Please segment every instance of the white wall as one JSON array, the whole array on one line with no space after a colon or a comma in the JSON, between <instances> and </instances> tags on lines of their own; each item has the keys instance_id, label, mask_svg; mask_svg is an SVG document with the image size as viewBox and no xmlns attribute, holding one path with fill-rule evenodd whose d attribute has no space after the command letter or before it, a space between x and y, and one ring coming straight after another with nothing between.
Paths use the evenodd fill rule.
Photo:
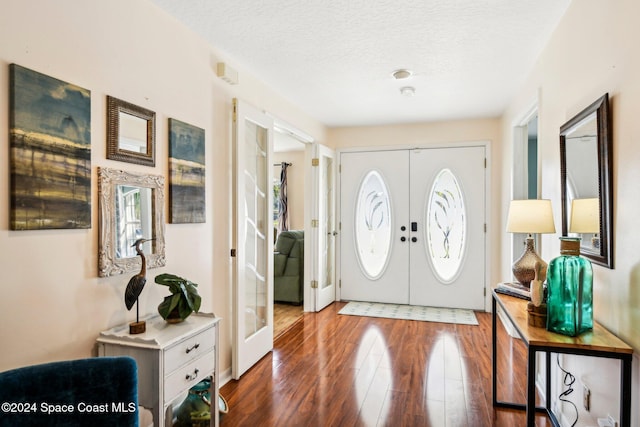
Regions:
<instances>
[{"instance_id":1,"label":"white wall","mask_svg":"<svg viewBox=\"0 0 640 427\"><path fill-rule=\"evenodd\" d=\"M605 93L609 93L612 118L613 150L614 246L615 270L594 265L594 318L623 339L636 350L640 350L640 254L637 243L640 236L640 224L637 213L640 208L638 193L640 186L640 90L640 57L635 41L640 39L640 26L636 23L640 12L640 3L634 0L581 0L572 2L531 75L504 115L502 126L504 149L501 163L505 184L502 189L500 217L503 225L506 220L510 189L506 181L510 174L514 123L538 98L539 106L539 146L542 169L541 182L542 197L552 199L558 234L542 236L541 256L547 261L559 254L559 237L561 229L559 127ZM565 359L565 365L578 377L577 390L570 397L582 408L580 383L584 382L592 389L592 408L590 415L594 418L618 413L618 363L573 357ZM634 361L633 406L632 425L640 425L638 409L640 401L638 390L640 375L637 356ZM508 234L501 235L502 277L508 277L510 267ZM581 424L588 415L582 411Z\"/></svg>"},{"instance_id":2,"label":"white wall","mask_svg":"<svg viewBox=\"0 0 640 427\"><path fill-rule=\"evenodd\" d=\"M220 59L237 68L231 58L226 58L147 0L115 0L104 2L77 0L42 1L34 0L3 0L0 18L0 125L0 168L3 172L0 189L0 270L3 276L0 303L0 341L2 345L0 371L30 364L95 355L94 342L100 331L135 319L135 310L127 312L123 300L124 290L131 274L105 278L97 278L98 226L97 167L102 166L167 176L167 118L175 118L205 129L207 186L206 191L206 224L166 224L166 267L147 271L147 284L140 298L141 314L155 313L165 292L152 282L155 275L165 272L183 275L200 284L203 311L213 311L221 318L221 370L227 370L231 364L230 212L231 140L231 109L233 96L249 102L311 135L318 141L324 141L324 126L297 109L242 69L238 69L240 85L230 86L215 76L215 65ZM93 191L92 198L92 229L86 230L9 231L8 88L10 62L91 90ZM108 94L156 112L157 162L154 168L106 160L106 98Z\"/></svg>"}]
</instances>

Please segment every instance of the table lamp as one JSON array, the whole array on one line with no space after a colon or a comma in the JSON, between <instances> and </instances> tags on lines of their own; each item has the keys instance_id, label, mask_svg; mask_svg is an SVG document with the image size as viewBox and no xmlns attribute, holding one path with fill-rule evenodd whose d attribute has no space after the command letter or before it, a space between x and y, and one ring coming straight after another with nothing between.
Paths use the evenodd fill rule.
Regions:
<instances>
[{"instance_id":1,"label":"table lamp","mask_svg":"<svg viewBox=\"0 0 640 427\"><path fill-rule=\"evenodd\" d=\"M540 273L538 279L543 282L546 278L547 263L542 260L535 251L534 244L533 233L556 233L552 210L551 201L546 199L530 199L528 200L512 200L510 203L506 231L513 233L527 233L528 236L525 241L525 249L521 257L513 263L512 270L515 278L524 286L529 287L531 282L535 277L535 265L537 261L540 265Z\"/></svg>"},{"instance_id":2,"label":"table lamp","mask_svg":"<svg viewBox=\"0 0 640 427\"><path fill-rule=\"evenodd\" d=\"M582 234L585 233L592 233L593 235L591 242L593 248L600 248L600 240L599 236L600 230L600 213L599 198L586 198L584 199L572 199L571 214L569 232Z\"/></svg>"}]
</instances>

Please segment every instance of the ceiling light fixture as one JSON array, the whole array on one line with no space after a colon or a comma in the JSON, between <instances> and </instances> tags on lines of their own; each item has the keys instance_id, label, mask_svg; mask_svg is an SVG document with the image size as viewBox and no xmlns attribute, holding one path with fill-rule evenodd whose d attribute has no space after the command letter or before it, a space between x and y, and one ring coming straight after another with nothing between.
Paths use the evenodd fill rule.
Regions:
<instances>
[{"instance_id":1,"label":"ceiling light fixture","mask_svg":"<svg viewBox=\"0 0 640 427\"><path fill-rule=\"evenodd\" d=\"M411 86L407 86L400 88L400 93L404 96L411 97L415 95L415 88Z\"/></svg>"},{"instance_id":2,"label":"ceiling light fixture","mask_svg":"<svg viewBox=\"0 0 640 427\"><path fill-rule=\"evenodd\" d=\"M406 69L398 69L392 73L393 78L397 80L400 80L405 79L411 77L412 73L412 72Z\"/></svg>"}]
</instances>

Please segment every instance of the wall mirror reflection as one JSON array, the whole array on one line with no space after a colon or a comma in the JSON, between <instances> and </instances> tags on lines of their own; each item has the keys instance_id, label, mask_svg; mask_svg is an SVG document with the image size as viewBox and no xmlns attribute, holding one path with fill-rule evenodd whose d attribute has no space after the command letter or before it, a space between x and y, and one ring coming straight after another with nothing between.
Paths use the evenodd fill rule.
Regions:
<instances>
[{"instance_id":1,"label":"wall mirror reflection","mask_svg":"<svg viewBox=\"0 0 640 427\"><path fill-rule=\"evenodd\" d=\"M608 93L600 98L561 127L560 133L562 211L562 235L581 238L581 254L596 263L613 269L612 196L612 168L610 123L608 103Z\"/></svg>"},{"instance_id":2,"label":"wall mirror reflection","mask_svg":"<svg viewBox=\"0 0 640 427\"><path fill-rule=\"evenodd\" d=\"M109 168L98 168L100 215L99 272L100 278L132 271L139 271L141 261L133 246L136 240L142 238L155 240L144 243L142 247L146 257L148 268L165 266L164 213L164 177L156 175L137 174Z\"/></svg>"},{"instance_id":3,"label":"wall mirror reflection","mask_svg":"<svg viewBox=\"0 0 640 427\"><path fill-rule=\"evenodd\" d=\"M107 113L108 117L107 136L107 158L126 162L151 166L155 166L155 112L143 108L107 95Z\"/></svg>"}]
</instances>

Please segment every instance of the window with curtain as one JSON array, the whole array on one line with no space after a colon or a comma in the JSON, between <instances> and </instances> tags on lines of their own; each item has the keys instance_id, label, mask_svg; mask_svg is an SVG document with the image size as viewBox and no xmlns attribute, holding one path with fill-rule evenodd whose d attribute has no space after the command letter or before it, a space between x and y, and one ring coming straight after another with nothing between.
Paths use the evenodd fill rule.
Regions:
<instances>
[{"instance_id":1,"label":"window with curtain","mask_svg":"<svg viewBox=\"0 0 640 427\"><path fill-rule=\"evenodd\" d=\"M281 232L282 231L288 231L288 215L287 192L287 168L292 165L290 163L282 162L278 192L278 211L277 224L276 229ZM275 187L274 185L274 204L275 202Z\"/></svg>"}]
</instances>

